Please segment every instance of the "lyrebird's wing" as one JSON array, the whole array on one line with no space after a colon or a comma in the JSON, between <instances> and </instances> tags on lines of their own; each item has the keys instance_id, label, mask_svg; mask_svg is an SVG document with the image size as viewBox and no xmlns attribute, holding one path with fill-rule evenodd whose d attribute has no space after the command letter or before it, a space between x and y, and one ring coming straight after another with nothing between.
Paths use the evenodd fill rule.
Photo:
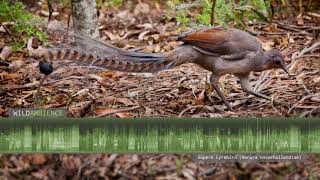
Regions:
<instances>
[{"instance_id":1,"label":"lyrebird's wing","mask_svg":"<svg viewBox=\"0 0 320 180\"><path fill-rule=\"evenodd\" d=\"M212 28L204 29L187 33L179 37L178 40L180 40L187 44L195 46L197 50L205 54L214 56L218 56L227 59L231 60L235 60L244 58L246 54L245 52L256 52L261 50L261 44L257 41L255 37L243 31L236 29L230 29L222 27L214 27Z\"/></svg>"}]
</instances>

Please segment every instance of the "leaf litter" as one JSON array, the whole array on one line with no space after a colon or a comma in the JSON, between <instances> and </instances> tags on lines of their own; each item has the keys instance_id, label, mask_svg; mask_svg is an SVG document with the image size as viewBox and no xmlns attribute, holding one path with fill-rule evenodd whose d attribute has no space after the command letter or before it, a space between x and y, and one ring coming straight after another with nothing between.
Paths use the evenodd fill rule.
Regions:
<instances>
[{"instance_id":1,"label":"leaf litter","mask_svg":"<svg viewBox=\"0 0 320 180\"><path fill-rule=\"evenodd\" d=\"M186 64L173 69L155 74L146 73L142 74L128 73L77 67L64 67L59 69L48 78L41 90L41 107L66 107L70 110L68 115L73 117L82 116L143 117L261 117L282 116L319 117L320 113L319 105L320 51L317 37L312 35L318 22L313 20L320 17L315 13L297 17L296 25L275 22L270 24L258 23L250 25L254 32L259 33L258 37L266 48L277 47L282 50L290 67L290 72L296 76L290 77L278 70L272 70L266 73L253 73L251 77L254 87L263 93L274 97L285 103L277 105L264 100L249 96L242 92L236 78L230 75L221 78L221 88L235 108L236 112L228 112L208 82L209 72L191 64ZM302 179L311 175L319 178L318 155L311 155L305 163L284 162L268 163L206 163L193 161L190 155L166 154L121 155L113 154L84 154L80 155L36 154L34 155L1 155L1 176L11 179L23 178L30 179L82 178L89 177L93 179L103 178L110 179L120 178L129 179L142 179L151 177L155 179L234 179L247 177L272 179L277 177ZM182 44L173 38L181 33L176 22L165 22L161 17L164 13L161 6L157 3L151 4L140 2L132 11L121 9L100 9L99 26L102 39L114 45L128 50L152 52L167 52ZM37 62L28 58L26 51L9 52L4 40L10 38L4 32L0 32L1 58L0 79L1 87L0 112L1 116L8 116L8 108L35 106L34 95L42 75L38 71ZM54 18L66 22L66 16L64 12L55 13ZM9 62L10 68L1 65ZM50 36L53 41L58 37ZM43 16L47 13L41 12Z\"/></svg>"}]
</instances>

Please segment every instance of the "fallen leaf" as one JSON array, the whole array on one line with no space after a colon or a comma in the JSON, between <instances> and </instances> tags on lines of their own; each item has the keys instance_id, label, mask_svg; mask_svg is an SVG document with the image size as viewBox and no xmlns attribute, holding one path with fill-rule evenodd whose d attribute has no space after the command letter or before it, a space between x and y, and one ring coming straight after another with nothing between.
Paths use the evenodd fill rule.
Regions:
<instances>
[{"instance_id":1,"label":"fallen leaf","mask_svg":"<svg viewBox=\"0 0 320 180\"><path fill-rule=\"evenodd\" d=\"M9 67L11 71L15 71L19 69L20 68L25 65L25 62L20 60L15 60L17 61L12 61L14 62L10 63Z\"/></svg>"},{"instance_id":2,"label":"fallen leaf","mask_svg":"<svg viewBox=\"0 0 320 180\"><path fill-rule=\"evenodd\" d=\"M312 97L310 100L314 102L316 102L320 103L320 97Z\"/></svg>"},{"instance_id":3,"label":"fallen leaf","mask_svg":"<svg viewBox=\"0 0 320 180\"><path fill-rule=\"evenodd\" d=\"M11 80L15 79L19 77L19 75L10 73L0 73L0 79L3 80Z\"/></svg>"},{"instance_id":4,"label":"fallen leaf","mask_svg":"<svg viewBox=\"0 0 320 180\"><path fill-rule=\"evenodd\" d=\"M31 161L33 165L40 165L44 164L47 160L46 156L43 154L36 154L32 156L32 161Z\"/></svg>"},{"instance_id":5,"label":"fallen leaf","mask_svg":"<svg viewBox=\"0 0 320 180\"><path fill-rule=\"evenodd\" d=\"M12 51L12 49L10 48L11 47L5 46L2 50L0 54L0 58L1 60L5 60L11 55Z\"/></svg>"},{"instance_id":6,"label":"fallen leaf","mask_svg":"<svg viewBox=\"0 0 320 180\"><path fill-rule=\"evenodd\" d=\"M157 44L154 49L155 54L156 53L160 52L161 49L160 44Z\"/></svg>"},{"instance_id":7,"label":"fallen leaf","mask_svg":"<svg viewBox=\"0 0 320 180\"><path fill-rule=\"evenodd\" d=\"M97 109L95 112L96 115L98 116L103 114L112 113L118 111L118 110L111 108L102 108L104 109L100 108L102 109ZM128 112L116 112L118 113L113 113L116 115L121 118L125 118L132 117L132 115Z\"/></svg>"},{"instance_id":8,"label":"fallen leaf","mask_svg":"<svg viewBox=\"0 0 320 180\"><path fill-rule=\"evenodd\" d=\"M100 77L115 78L123 76L127 74L126 72L111 71L109 71L105 70L107 71L102 71L99 75Z\"/></svg>"},{"instance_id":9,"label":"fallen leaf","mask_svg":"<svg viewBox=\"0 0 320 180\"><path fill-rule=\"evenodd\" d=\"M129 99L127 98L119 98L112 96L110 96L105 98L104 97L103 101L109 103L113 104L117 102L120 103L127 105L133 105L137 104L135 103Z\"/></svg>"},{"instance_id":10,"label":"fallen leaf","mask_svg":"<svg viewBox=\"0 0 320 180\"><path fill-rule=\"evenodd\" d=\"M151 31L148 30L147 31L143 31L143 32L139 34L138 38L139 40L143 40L146 34L147 34Z\"/></svg>"},{"instance_id":11,"label":"fallen leaf","mask_svg":"<svg viewBox=\"0 0 320 180\"><path fill-rule=\"evenodd\" d=\"M320 76L317 76L313 78L313 82L318 83L320 83Z\"/></svg>"},{"instance_id":12,"label":"fallen leaf","mask_svg":"<svg viewBox=\"0 0 320 180\"><path fill-rule=\"evenodd\" d=\"M140 2L142 3L137 4L137 5L134 10L134 15L145 14L151 13L150 12L150 6L148 4L144 3Z\"/></svg>"},{"instance_id":13,"label":"fallen leaf","mask_svg":"<svg viewBox=\"0 0 320 180\"><path fill-rule=\"evenodd\" d=\"M46 169L40 169L36 172L34 172L30 173L33 174L31 175L38 179L46 179L48 175L48 170Z\"/></svg>"},{"instance_id":14,"label":"fallen leaf","mask_svg":"<svg viewBox=\"0 0 320 180\"><path fill-rule=\"evenodd\" d=\"M119 102L126 105L134 105L136 104L129 99L127 98L116 98L116 102Z\"/></svg>"},{"instance_id":15,"label":"fallen leaf","mask_svg":"<svg viewBox=\"0 0 320 180\"><path fill-rule=\"evenodd\" d=\"M300 13L297 17L296 19L297 23L297 25L302 26L304 25L304 20L302 14Z\"/></svg>"},{"instance_id":16,"label":"fallen leaf","mask_svg":"<svg viewBox=\"0 0 320 180\"><path fill-rule=\"evenodd\" d=\"M196 104L199 105L204 105L205 104L204 101L204 96L205 90L202 90L197 96L196 100Z\"/></svg>"},{"instance_id":17,"label":"fallen leaf","mask_svg":"<svg viewBox=\"0 0 320 180\"><path fill-rule=\"evenodd\" d=\"M195 176L194 172L192 170L188 169L183 169L182 172L183 176L188 180L195 180L196 179Z\"/></svg>"},{"instance_id":18,"label":"fallen leaf","mask_svg":"<svg viewBox=\"0 0 320 180\"><path fill-rule=\"evenodd\" d=\"M118 40L120 40L121 39L119 35L115 35L108 31L104 31L104 32L111 41Z\"/></svg>"}]
</instances>

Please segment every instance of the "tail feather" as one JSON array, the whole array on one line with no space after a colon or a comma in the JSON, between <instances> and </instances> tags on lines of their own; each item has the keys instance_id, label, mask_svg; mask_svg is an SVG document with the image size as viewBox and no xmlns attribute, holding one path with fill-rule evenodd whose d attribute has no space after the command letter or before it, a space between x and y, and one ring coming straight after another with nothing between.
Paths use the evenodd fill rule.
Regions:
<instances>
[{"instance_id":1,"label":"tail feather","mask_svg":"<svg viewBox=\"0 0 320 180\"><path fill-rule=\"evenodd\" d=\"M102 68L118 71L129 72L156 72L172 68L176 65L174 61L169 60L165 54L157 54L137 52L132 52L121 50L115 49L114 53L104 56L100 56L90 52L84 51L78 49L66 48L45 48L39 47L36 49L32 49L32 40L33 39L29 40L27 48L28 48L30 54L35 57L42 58L48 62L52 61L63 60L71 60L78 64L86 66L96 66Z\"/></svg>"}]
</instances>

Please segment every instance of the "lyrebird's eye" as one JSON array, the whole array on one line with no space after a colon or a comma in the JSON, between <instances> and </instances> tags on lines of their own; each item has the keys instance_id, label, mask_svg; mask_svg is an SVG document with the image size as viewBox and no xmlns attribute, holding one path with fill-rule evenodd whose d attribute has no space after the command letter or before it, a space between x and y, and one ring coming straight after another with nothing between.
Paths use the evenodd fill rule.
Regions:
<instances>
[{"instance_id":1,"label":"lyrebird's eye","mask_svg":"<svg viewBox=\"0 0 320 180\"><path fill-rule=\"evenodd\" d=\"M281 61L277 59L276 61L275 59L275 64L280 65L281 63Z\"/></svg>"}]
</instances>

